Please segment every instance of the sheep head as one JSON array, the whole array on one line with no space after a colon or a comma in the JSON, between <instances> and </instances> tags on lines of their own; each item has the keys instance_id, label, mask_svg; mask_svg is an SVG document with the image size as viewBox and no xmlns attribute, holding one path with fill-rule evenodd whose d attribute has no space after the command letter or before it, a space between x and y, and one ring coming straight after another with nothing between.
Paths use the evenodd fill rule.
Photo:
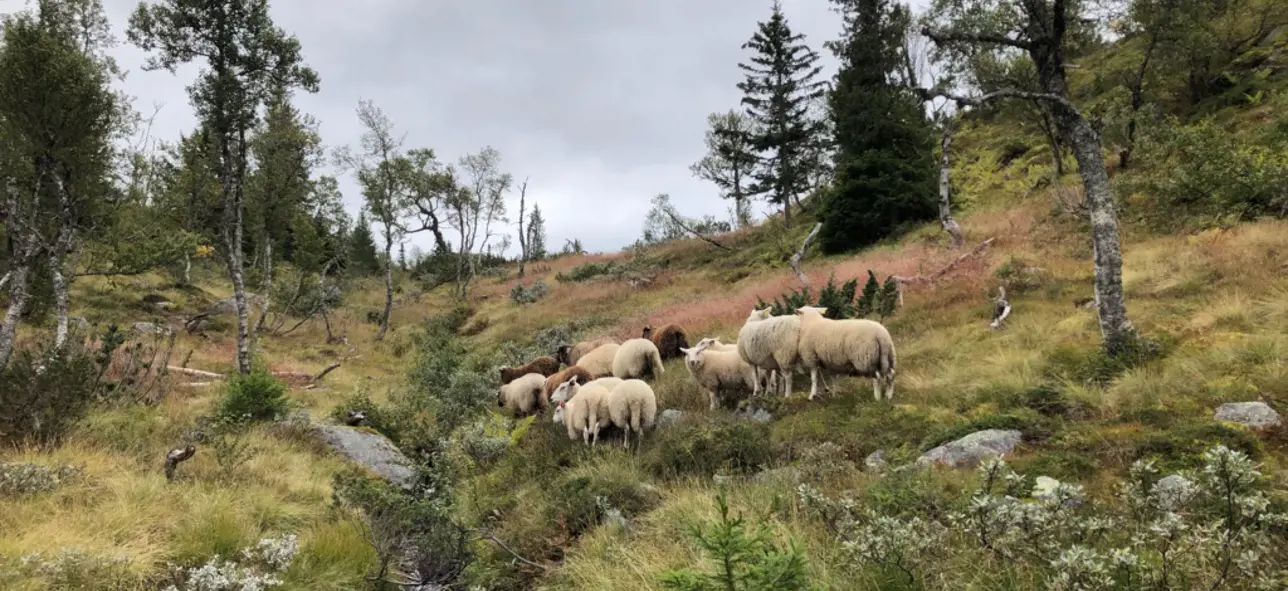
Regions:
<instances>
[{"instance_id":1,"label":"sheep head","mask_svg":"<svg viewBox=\"0 0 1288 591\"><path fill-rule=\"evenodd\" d=\"M561 424L563 423L565 408L565 402L560 401L562 402L558 402L552 417L552 422L556 424Z\"/></svg>"},{"instance_id":2,"label":"sheep head","mask_svg":"<svg viewBox=\"0 0 1288 591\"><path fill-rule=\"evenodd\" d=\"M771 317L771 308L757 309L753 309L747 319L747 322L753 322L767 319Z\"/></svg>"},{"instance_id":3,"label":"sheep head","mask_svg":"<svg viewBox=\"0 0 1288 591\"><path fill-rule=\"evenodd\" d=\"M556 349L555 358L560 364L571 365L570 358L570 352L573 345L563 344Z\"/></svg>"},{"instance_id":4,"label":"sheep head","mask_svg":"<svg viewBox=\"0 0 1288 591\"><path fill-rule=\"evenodd\" d=\"M645 326L642 331L642 338L651 338L653 331L653 327L649 326Z\"/></svg>"},{"instance_id":5,"label":"sheep head","mask_svg":"<svg viewBox=\"0 0 1288 591\"><path fill-rule=\"evenodd\" d=\"M795 314L804 317L815 313L821 316L826 314L828 309L826 307L806 306L802 306L796 310Z\"/></svg>"},{"instance_id":6,"label":"sheep head","mask_svg":"<svg viewBox=\"0 0 1288 591\"><path fill-rule=\"evenodd\" d=\"M578 382L579 378L575 376L560 384L551 395L551 400L561 405L575 396L580 388L580 384Z\"/></svg>"}]
</instances>

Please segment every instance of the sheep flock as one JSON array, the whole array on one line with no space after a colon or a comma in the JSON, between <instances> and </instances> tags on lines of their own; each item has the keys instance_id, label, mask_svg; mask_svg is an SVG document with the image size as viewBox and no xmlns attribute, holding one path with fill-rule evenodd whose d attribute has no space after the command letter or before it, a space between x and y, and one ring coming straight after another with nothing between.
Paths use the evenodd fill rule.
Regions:
<instances>
[{"instance_id":1,"label":"sheep flock","mask_svg":"<svg viewBox=\"0 0 1288 591\"><path fill-rule=\"evenodd\" d=\"M829 374L872 378L875 400L892 400L897 357L890 333L881 323L864 319L827 319L825 307L803 306L791 314L772 316L770 309L753 309L739 331L737 342L725 343L717 337L706 337L689 346L688 335L680 326L645 327L640 337L621 342L607 336L559 346L553 356L538 357L521 366L500 369L502 382L497 395L497 405L519 417L542 413L553 406L552 422L565 426L569 438L594 447L602 430L612 428L623 433L623 444L629 448L632 433L637 443L657 421L657 397L649 382L663 376L662 360L682 356L689 374L710 396L710 409L732 404L742 397L792 393L794 372L802 369L810 376L809 400L815 400L821 382L826 393L832 392L825 378Z\"/></svg>"}]
</instances>

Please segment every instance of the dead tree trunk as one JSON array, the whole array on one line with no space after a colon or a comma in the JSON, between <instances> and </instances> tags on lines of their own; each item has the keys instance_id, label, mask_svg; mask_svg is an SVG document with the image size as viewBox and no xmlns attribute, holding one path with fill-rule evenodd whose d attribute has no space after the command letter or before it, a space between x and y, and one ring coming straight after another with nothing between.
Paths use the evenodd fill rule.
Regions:
<instances>
[{"instance_id":1,"label":"dead tree trunk","mask_svg":"<svg viewBox=\"0 0 1288 591\"><path fill-rule=\"evenodd\" d=\"M953 122L950 120L945 123L945 127L941 139L941 150L939 184L939 216L943 229L951 238L951 249L960 249L964 241L961 228L952 216L951 211L950 167L950 151L954 129Z\"/></svg>"},{"instance_id":2,"label":"dead tree trunk","mask_svg":"<svg viewBox=\"0 0 1288 591\"><path fill-rule=\"evenodd\" d=\"M393 302L393 270L392 250L393 240L391 227L386 226L386 243L385 252L386 256L385 273L385 303L379 330L375 340L378 342L383 341L389 327L389 320L391 313Z\"/></svg>"},{"instance_id":3,"label":"dead tree trunk","mask_svg":"<svg viewBox=\"0 0 1288 591\"><path fill-rule=\"evenodd\" d=\"M520 208L518 218L518 237L521 251L520 256L518 276L521 280L525 275L525 268L529 255L528 248L529 250L528 238L525 232L524 226L524 222L526 203L526 195L527 179L519 186L520 198Z\"/></svg>"}]
</instances>

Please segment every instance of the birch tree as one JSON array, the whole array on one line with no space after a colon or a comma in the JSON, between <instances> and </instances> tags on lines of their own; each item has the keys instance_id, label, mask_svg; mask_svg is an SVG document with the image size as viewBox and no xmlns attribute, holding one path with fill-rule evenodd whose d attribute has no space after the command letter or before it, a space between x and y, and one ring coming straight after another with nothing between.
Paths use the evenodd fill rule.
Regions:
<instances>
[{"instance_id":1,"label":"birch tree","mask_svg":"<svg viewBox=\"0 0 1288 591\"><path fill-rule=\"evenodd\" d=\"M250 373L250 324L244 274L244 236L245 188L250 150L247 137L258 121L261 109L275 88L318 91L318 74L303 64L299 41L272 23L267 0L161 0L140 3L130 19L129 39L150 55L143 69L175 71L178 66L202 59L206 66L188 90L198 118L210 132L218 153L217 167L224 210L221 228L224 255L232 285L237 318L236 335L236 367L241 374Z\"/></svg>"},{"instance_id":2,"label":"birch tree","mask_svg":"<svg viewBox=\"0 0 1288 591\"><path fill-rule=\"evenodd\" d=\"M504 195L511 187L513 180L511 175L500 171L500 153L488 145L475 154L469 154L460 158L459 165L463 178L462 185L453 191L446 204L450 212L450 225L458 232L457 257L457 297L464 299L468 294L468 288L476 272L476 254L486 251L489 240L494 236L492 226L506 223Z\"/></svg>"}]
</instances>

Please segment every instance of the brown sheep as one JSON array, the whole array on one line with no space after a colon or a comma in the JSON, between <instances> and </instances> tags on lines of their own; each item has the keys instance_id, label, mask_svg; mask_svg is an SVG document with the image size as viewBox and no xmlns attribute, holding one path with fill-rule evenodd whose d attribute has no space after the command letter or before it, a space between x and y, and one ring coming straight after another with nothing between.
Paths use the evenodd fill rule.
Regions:
<instances>
[{"instance_id":1,"label":"brown sheep","mask_svg":"<svg viewBox=\"0 0 1288 591\"><path fill-rule=\"evenodd\" d=\"M601 337L596 339L579 342L574 345L561 345L556 352L556 359L561 363L568 366L574 366L582 356L605 344L620 344L620 342L611 337Z\"/></svg>"},{"instance_id":2,"label":"brown sheep","mask_svg":"<svg viewBox=\"0 0 1288 591\"><path fill-rule=\"evenodd\" d=\"M510 367L500 368L501 385L505 385L518 378L529 373L537 373L547 377L559 371L560 363L553 358L548 356L541 356L520 367Z\"/></svg>"},{"instance_id":3,"label":"brown sheep","mask_svg":"<svg viewBox=\"0 0 1288 591\"><path fill-rule=\"evenodd\" d=\"M559 385L576 377L578 385L583 385L592 380L592 376L584 369L578 366L573 365L547 377L541 392L541 396L540 407L543 409L547 407L551 396L555 390Z\"/></svg>"},{"instance_id":4,"label":"brown sheep","mask_svg":"<svg viewBox=\"0 0 1288 591\"><path fill-rule=\"evenodd\" d=\"M689 347L686 332L680 326L673 324L668 324L655 329L650 326L645 326L642 332L642 337L651 340L657 347L663 360L681 357L685 354L680 349Z\"/></svg>"}]
</instances>

